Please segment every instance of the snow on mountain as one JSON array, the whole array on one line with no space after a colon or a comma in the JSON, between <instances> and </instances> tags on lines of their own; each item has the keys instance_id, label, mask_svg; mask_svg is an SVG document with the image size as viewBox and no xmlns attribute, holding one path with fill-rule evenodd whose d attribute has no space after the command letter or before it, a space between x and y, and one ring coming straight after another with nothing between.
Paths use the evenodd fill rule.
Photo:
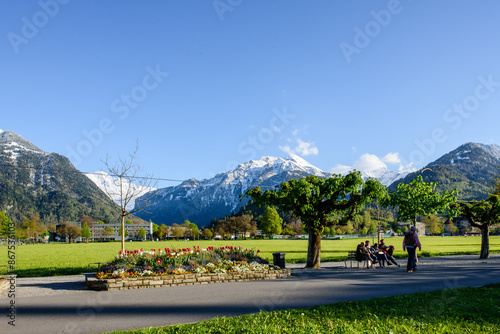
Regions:
<instances>
[{"instance_id":1,"label":"snow on mountain","mask_svg":"<svg viewBox=\"0 0 500 334\"><path fill-rule=\"evenodd\" d=\"M298 179L310 175L315 175L321 177L327 177L332 175L323 171L297 156L291 155L285 159L277 157L266 156L258 160L253 160L240 164L234 169L224 173L219 173L212 178L199 181L195 179L187 180L177 186L164 188L159 190L156 199L148 208L147 212L140 211L137 215L141 218L167 224L180 223L187 219L201 226L209 223L212 218L219 218L238 210L247 200L240 201L240 196L250 189L259 186L264 190L271 189L283 182L293 178Z\"/></svg>"},{"instance_id":2,"label":"snow on mountain","mask_svg":"<svg viewBox=\"0 0 500 334\"><path fill-rule=\"evenodd\" d=\"M394 182L405 177L405 176L409 174L409 172L408 171L404 172L399 172L391 171L384 167L379 169L367 171L361 171L363 179L367 180L365 179L371 178L379 180L383 185L388 186L392 184Z\"/></svg>"},{"instance_id":3,"label":"snow on mountain","mask_svg":"<svg viewBox=\"0 0 500 334\"><path fill-rule=\"evenodd\" d=\"M120 184L119 180L114 178L102 170L97 172L84 174L92 181L106 194L117 204L120 205L121 203L121 197ZM137 197L139 197L151 191L155 191L155 188L145 187L140 187L132 183L130 186L132 191L135 192L139 189L139 193ZM135 199L131 200L125 208L129 211L133 209L135 205ZM124 180L122 185L124 189L128 189L130 183Z\"/></svg>"},{"instance_id":4,"label":"snow on mountain","mask_svg":"<svg viewBox=\"0 0 500 334\"><path fill-rule=\"evenodd\" d=\"M11 162L15 162L19 156L22 152L26 153L27 152L44 155L49 155L45 152L13 131L8 130L6 131L0 130L0 147L4 156L10 158Z\"/></svg>"}]
</instances>

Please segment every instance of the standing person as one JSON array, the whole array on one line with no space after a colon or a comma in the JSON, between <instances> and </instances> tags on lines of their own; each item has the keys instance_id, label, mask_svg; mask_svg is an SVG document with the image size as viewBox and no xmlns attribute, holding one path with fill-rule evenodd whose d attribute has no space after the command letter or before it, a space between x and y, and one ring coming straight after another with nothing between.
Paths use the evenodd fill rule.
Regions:
<instances>
[{"instance_id":1,"label":"standing person","mask_svg":"<svg viewBox=\"0 0 500 334\"><path fill-rule=\"evenodd\" d=\"M408 255L407 272L412 272L416 270L416 250L417 246L420 252L421 248L421 244L417 235L415 226L411 226L410 231L406 232L404 237L403 244L403 250L407 249Z\"/></svg>"}]
</instances>

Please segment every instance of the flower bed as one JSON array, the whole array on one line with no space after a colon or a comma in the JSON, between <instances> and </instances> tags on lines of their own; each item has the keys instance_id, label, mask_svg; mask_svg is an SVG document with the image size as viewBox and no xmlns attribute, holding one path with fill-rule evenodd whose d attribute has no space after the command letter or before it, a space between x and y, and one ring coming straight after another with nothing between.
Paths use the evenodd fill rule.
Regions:
<instances>
[{"instance_id":1,"label":"flower bed","mask_svg":"<svg viewBox=\"0 0 500 334\"><path fill-rule=\"evenodd\" d=\"M211 247L204 249L198 247L173 250L168 248L160 249L127 251L123 254L121 253L110 263L100 267L94 277L87 278L88 287L95 290L109 290L130 289L163 286L194 284L204 284L231 281L244 281L260 279L272 279L290 277L290 271L270 264L258 256L259 251L231 246L217 248Z\"/></svg>"}]
</instances>

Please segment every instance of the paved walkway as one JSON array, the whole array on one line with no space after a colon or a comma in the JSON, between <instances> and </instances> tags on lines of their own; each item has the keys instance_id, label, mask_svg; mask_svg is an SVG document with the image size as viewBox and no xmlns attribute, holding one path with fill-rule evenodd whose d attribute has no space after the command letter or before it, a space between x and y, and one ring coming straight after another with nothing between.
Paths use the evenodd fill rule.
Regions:
<instances>
[{"instance_id":1,"label":"paved walkway","mask_svg":"<svg viewBox=\"0 0 500 334\"><path fill-rule=\"evenodd\" d=\"M406 273L403 260L399 260L402 268L392 267L374 270L360 269L345 269L343 262L323 263L320 270L303 269L303 264L289 264L293 277L283 280L242 282L106 292L89 291L84 284L83 275L39 278L19 278L16 282L16 327L8 326L8 317L0 316L0 333L94 333L182 323L190 323L222 316L230 316L289 308L300 308L345 301L467 286L477 286L500 281L500 256L495 254L489 260L479 260L477 255L419 259L418 272ZM6 310L11 300L4 295L0 300L0 309ZM445 303L438 299L436 303Z\"/></svg>"}]
</instances>

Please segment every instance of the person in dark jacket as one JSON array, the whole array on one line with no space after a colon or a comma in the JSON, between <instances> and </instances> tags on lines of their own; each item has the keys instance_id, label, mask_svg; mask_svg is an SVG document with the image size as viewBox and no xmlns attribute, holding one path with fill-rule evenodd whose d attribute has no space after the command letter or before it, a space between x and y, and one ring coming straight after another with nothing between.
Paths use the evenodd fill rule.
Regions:
<instances>
[{"instance_id":1,"label":"person in dark jacket","mask_svg":"<svg viewBox=\"0 0 500 334\"><path fill-rule=\"evenodd\" d=\"M408 254L407 272L412 272L416 270L416 248L418 247L419 251L421 251L421 244L417 235L415 226L411 226L410 231L406 232L403 241L403 250L407 250Z\"/></svg>"}]
</instances>

